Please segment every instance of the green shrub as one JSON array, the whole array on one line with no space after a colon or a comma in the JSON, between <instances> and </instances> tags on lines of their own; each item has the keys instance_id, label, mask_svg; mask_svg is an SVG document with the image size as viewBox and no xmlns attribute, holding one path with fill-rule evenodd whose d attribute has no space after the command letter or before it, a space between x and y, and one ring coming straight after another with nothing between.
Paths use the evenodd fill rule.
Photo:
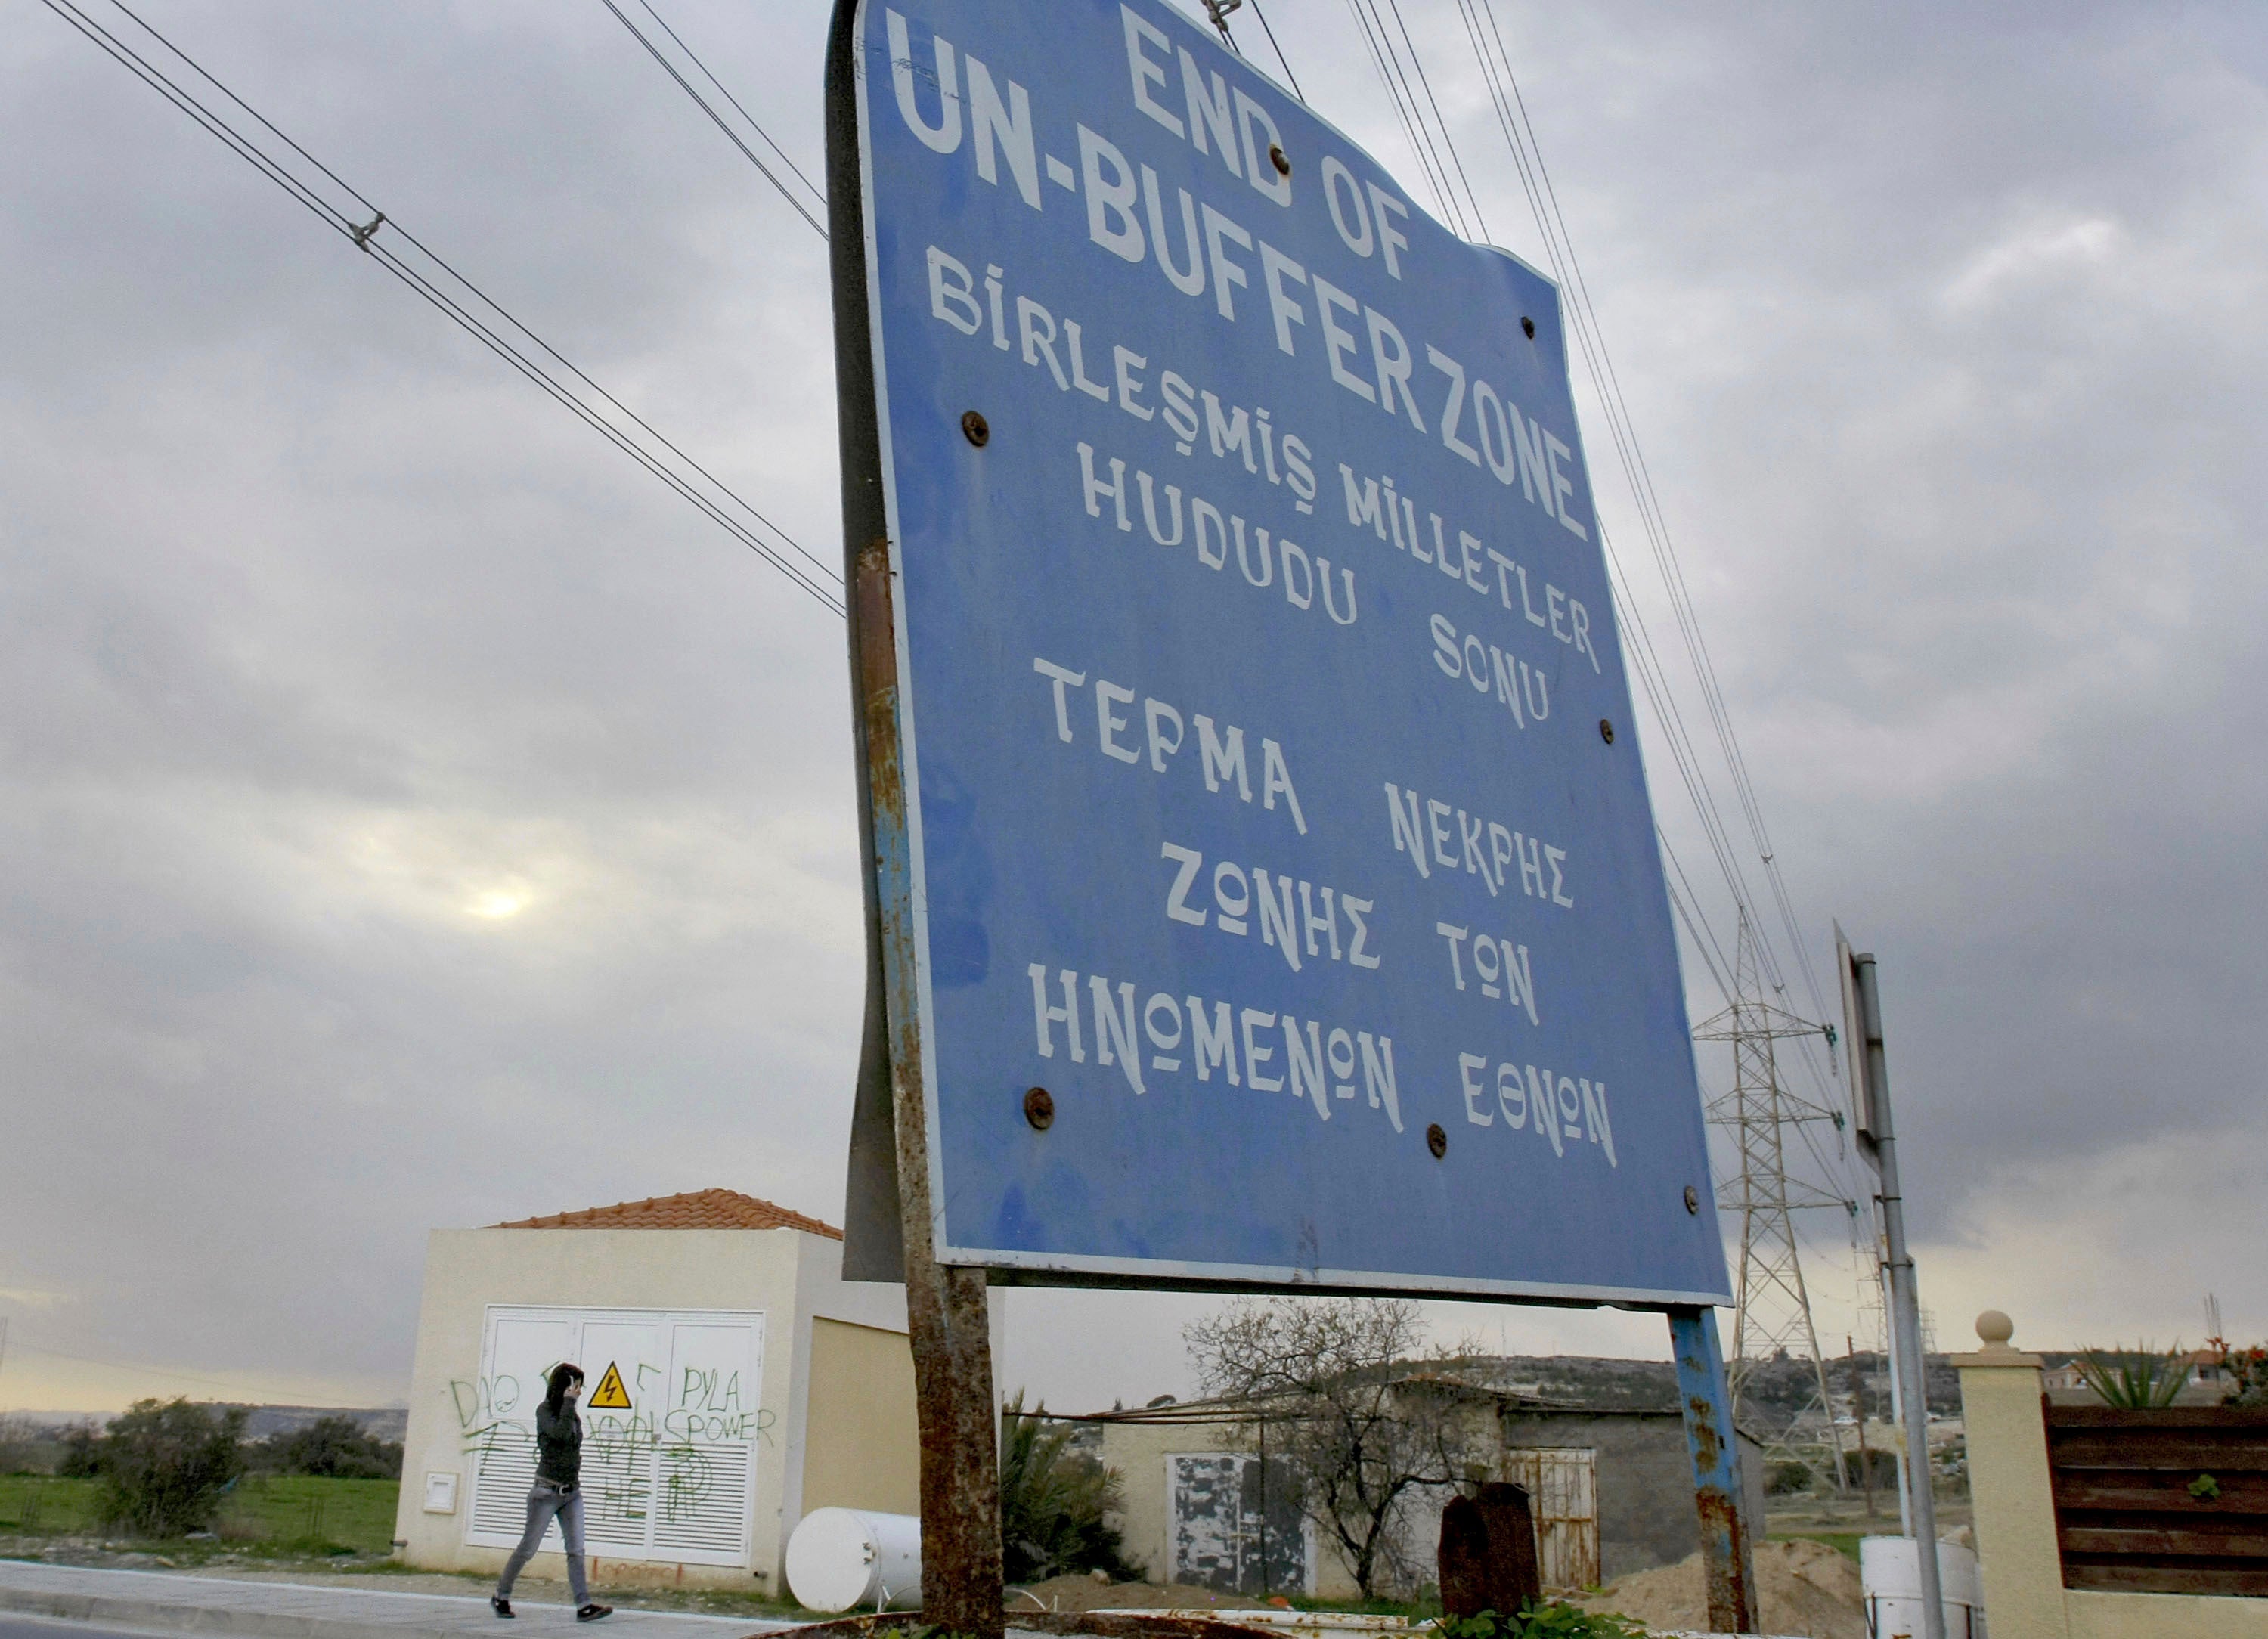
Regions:
<instances>
[{"instance_id":1,"label":"green shrub","mask_svg":"<svg viewBox=\"0 0 2268 1639\"><path fill-rule=\"evenodd\" d=\"M79 1479L93 1478L100 1473L102 1448L100 1429L94 1424L82 1422L67 1428L60 1442L61 1448L55 1471L58 1477Z\"/></svg>"},{"instance_id":2,"label":"green shrub","mask_svg":"<svg viewBox=\"0 0 2268 1639\"><path fill-rule=\"evenodd\" d=\"M1800 1461L1786 1460L1769 1463L1766 1467L1765 1480L1768 1495L1778 1496L1806 1492L1812 1488L1815 1477L1809 1466Z\"/></svg>"},{"instance_id":3,"label":"green shrub","mask_svg":"<svg viewBox=\"0 0 2268 1639\"><path fill-rule=\"evenodd\" d=\"M1468 1619L1444 1618L1436 1624L1434 1632L1444 1639L1646 1639L1645 1628L1615 1613L1587 1611L1561 1600L1530 1602L1518 1616L1507 1617L1489 1610Z\"/></svg>"},{"instance_id":4,"label":"green shrub","mask_svg":"<svg viewBox=\"0 0 2268 1639\"><path fill-rule=\"evenodd\" d=\"M26 1474L44 1472L52 1465L54 1443L26 1417L17 1415L0 1415L0 1474Z\"/></svg>"},{"instance_id":5,"label":"green shrub","mask_svg":"<svg viewBox=\"0 0 2268 1639\"><path fill-rule=\"evenodd\" d=\"M1030 1582L1061 1574L1100 1570L1120 1580L1139 1573L1123 1560L1122 1534L1106 1523L1105 1516L1123 1505L1121 1478L1094 1458L1067 1450L1073 1429L1068 1424L1045 1422L1043 1406L1027 1416L1020 1389L1004 1408L1000 1476L1004 1567L1009 1583Z\"/></svg>"},{"instance_id":6,"label":"green shrub","mask_svg":"<svg viewBox=\"0 0 2268 1639\"><path fill-rule=\"evenodd\" d=\"M225 1493L244 1470L240 1440L246 1413L239 1408L220 1414L182 1398L166 1403L144 1399L112 1422L99 1446L99 1468L103 1483L102 1510L107 1521L149 1536L176 1536L210 1526Z\"/></svg>"},{"instance_id":7,"label":"green shrub","mask_svg":"<svg viewBox=\"0 0 2268 1639\"><path fill-rule=\"evenodd\" d=\"M254 1467L281 1474L347 1479L399 1479L402 1470L403 1447L371 1435L350 1416L328 1416L296 1431L272 1436L248 1452Z\"/></svg>"}]
</instances>

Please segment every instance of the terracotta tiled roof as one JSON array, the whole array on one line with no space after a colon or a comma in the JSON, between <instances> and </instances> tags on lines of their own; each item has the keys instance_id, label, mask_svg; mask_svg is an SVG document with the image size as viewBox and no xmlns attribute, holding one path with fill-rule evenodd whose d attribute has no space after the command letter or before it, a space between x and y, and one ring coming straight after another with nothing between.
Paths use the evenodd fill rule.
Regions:
<instances>
[{"instance_id":1,"label":"terracotta tiled roof","mask_svg":"<svg viewBox=\"0 0 2268 1639\"><path fill-rule=\"evenodd\" d=\"M730 1190L715 1188L493 1224L500 1229L796 1230L839 1240L843 1238L842 1230L766 1201Z\"/></svg>"}]
</instances>

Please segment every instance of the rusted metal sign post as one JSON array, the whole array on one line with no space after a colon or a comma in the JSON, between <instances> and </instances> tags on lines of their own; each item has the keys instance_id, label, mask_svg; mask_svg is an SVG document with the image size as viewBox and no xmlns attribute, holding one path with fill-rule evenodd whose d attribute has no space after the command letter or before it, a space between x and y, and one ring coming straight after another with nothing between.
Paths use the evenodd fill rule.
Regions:
<instances>
[{"instance_id":1,"label":"rusted metal sign post","mask_svg":"<svg viewBox=\"0 0 2268 1639\"><path fill-rule=\"evenodd\" d=\"M838 216L831 239L835 281L839 432L863 855L868 932L868 989L853 1142L887 1151L853 1160L851 1213L865 1268L850 1275L904 1281L916 1373L924 1617L948 1633L990 1636L1003 1633L1004 1581L986 1272L941 1264L936 1255L921 1072L924 1061L913 963L907 783L899 750L901 704L871 336L862 304L840 294L865 289L865 251L853 209L848 225ZM828 168L833 200L855 202L859 196L851 4L843 4L831 31L827 70Z\"/></svg>"},{"instance_id":2,"label":"rusted metal sign post","mask_svg":"<svg viewBox=\"0 0 2268 1639\"><path fill-rule=\"evenodd\" d=\"M845 1274L907 1283L923 1440L924 1616L956 1632L998 1632L1001 1567L986 1282L1454 1297L1698 1312L1728 1300L1678 958L1572 393L1558 291L1535 268L1432 222L1378 163L1167 0L837 0L828 65L828 175L845 535L870 952L865 1044L853 1122ZM1716 1407L1696 1486L1731 1520L1740 1493L1712 1330L1684 1338L1714 1369L1687 1393Z\"/></svg>"},{"instance_id":3,"label":"rusted metal sign post","mask_svg":"<svg viewBox=\"0 0 2268 1639\"><path fill-rule=\"evenodd\" d=\"M1683 1416L1694 1472L1709 1624L1714 1631L1746 1634L1757 1631L1759 1615L1749 1525L1742 1507L1743 1496L1731 1404L1713 1309L1671 1308L1668 1318Z\"/></svg>"}]
</instances>

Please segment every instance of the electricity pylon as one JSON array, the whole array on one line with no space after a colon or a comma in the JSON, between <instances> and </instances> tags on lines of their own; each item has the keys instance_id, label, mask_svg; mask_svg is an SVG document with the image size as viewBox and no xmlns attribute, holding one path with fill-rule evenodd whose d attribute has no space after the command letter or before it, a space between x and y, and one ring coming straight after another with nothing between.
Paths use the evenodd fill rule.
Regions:
<instances>
[{"instance_id":1,"label":"electricity pylon","mask_svg":"<svg viewBox=\"0 0 2268 1639\"><path fill-rule=\"evenodd\" d=\"M1792 1211L1830 1207L1847 1210L1846 1202L1787 1174L1784 1151L1784 1129L1809 1121L1834 1121L1832 1113L1787 1091L1778 1079L1774 1043L1779 1039L1819 1035L1822 1029L1763 1000L1756 939L1745 908L1739 924L1732 1004L1693 1031L1696 1040L1727 1041L1733 1047L1734 1080L1731 1090L1707 1104L1707 1120L1734 1135L1740 1170L1719 1194L1719 1203L1739 1212L1741 1238L1733 1351L1727 1366L1735 1412L1754 1369L1781 1349L1809 1362L1833 1453L1836 1488L1845 1489L1841 1435L1815 1327L1791 1216Z\"/></svg>"}]
</instances>

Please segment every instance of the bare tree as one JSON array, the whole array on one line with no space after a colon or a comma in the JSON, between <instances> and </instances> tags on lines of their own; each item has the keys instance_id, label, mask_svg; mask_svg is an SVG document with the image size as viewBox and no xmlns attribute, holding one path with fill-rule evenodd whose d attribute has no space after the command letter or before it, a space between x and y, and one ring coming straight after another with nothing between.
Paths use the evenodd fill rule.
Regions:
<instances>
[{"instance_id":1,"label":"bare tree","mask_svg":"<svg viewBox=\"0 0 2268 1639\"><path fill-rule=\"evenodd\" d=\"M1337 1544L1365 1599L1377 1598L1381 1581L1407 1585L1416 1580L1396 1525L1413 1489L1452 1485L1466 1476L1473 1456L1462 1401L1429 1385L1425 1368L1454 1358L1449 1352L1425 1350L1421 1312L1416 1303L1396 1299L1247 1299L1187 1328L1185 1335L1205 1393L1247 1407L1255 1435L1294 1466L1303 1482L1302 1509L1323 1538Z\"/></svg>"}]
</instances>

